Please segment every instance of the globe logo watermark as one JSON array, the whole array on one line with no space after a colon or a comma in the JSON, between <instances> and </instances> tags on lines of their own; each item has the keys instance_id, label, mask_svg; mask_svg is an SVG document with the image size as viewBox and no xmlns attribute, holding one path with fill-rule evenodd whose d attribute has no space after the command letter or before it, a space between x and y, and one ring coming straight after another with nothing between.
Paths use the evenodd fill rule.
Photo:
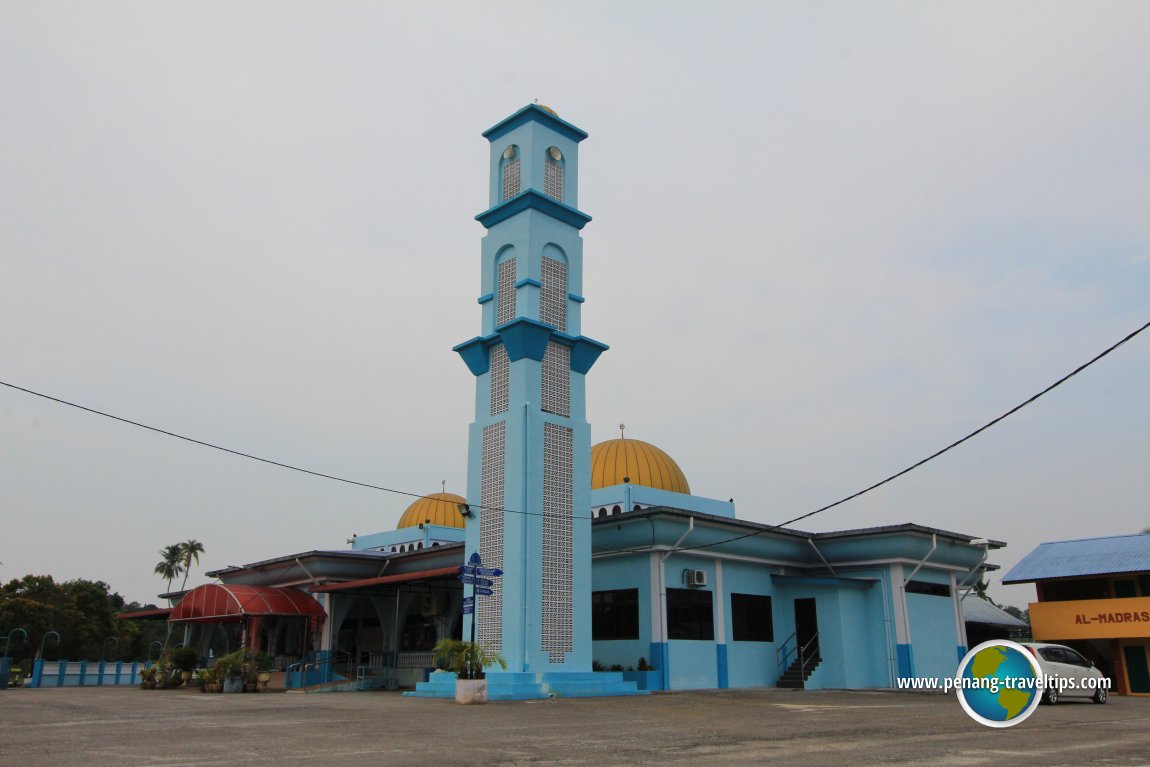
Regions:
<instances>
[{"instance_id":1,"label":"globe logo watermark","mask_svg":"<svg viewBox=\"0 0 1150 767\"><path fill-rule=\"evenodd\" d=\"M1011 727L1027 719L1040 704L1044 686L1043 673L1035 657L1019 644L1005 640L992 640L981 644L969 651L961 661L954 680L954 688L961 706L972 719L986 726L998 728Z\"/></svg>"}]
</instances>

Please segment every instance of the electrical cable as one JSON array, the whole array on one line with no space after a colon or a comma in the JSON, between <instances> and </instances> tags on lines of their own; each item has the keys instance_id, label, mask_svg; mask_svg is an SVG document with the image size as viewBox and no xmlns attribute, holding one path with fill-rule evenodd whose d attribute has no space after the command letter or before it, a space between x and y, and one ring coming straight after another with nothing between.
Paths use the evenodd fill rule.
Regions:
<instances>
[{"instance_id":1,"label":"electrical cable","mask_svg":"<svg viewBox=\"0 0 1150 767\"><path fill-rule=\"evenodd\" d=\"M811 517L836 507L874 490L916 469L964 443L1047 394L1120 347L1150 327L1148 322L1041 391L975 430L923 459L884 479L830 504L760 530L708 543L665 549L661 551L685 551L707 548L761 535ZM0 385L38 397L147 430L241 457L314 476L352 485L415 498L430 498L428 494L421 494L350 479L316 471L247 453L159 428L6 382L0 380ZM468 503L468 508L533 516L561 516L578 519L595 519L594 515L567 515L492 507ZM649 548L600 551L596 553L620 553L649 550Z\"/></svg>"}]
</instances>

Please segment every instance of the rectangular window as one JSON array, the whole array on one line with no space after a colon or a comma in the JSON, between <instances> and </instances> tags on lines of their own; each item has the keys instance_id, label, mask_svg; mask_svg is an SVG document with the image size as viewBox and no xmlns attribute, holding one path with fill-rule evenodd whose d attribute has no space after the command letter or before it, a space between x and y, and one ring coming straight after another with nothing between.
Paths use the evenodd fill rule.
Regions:
<instances>
[{"instance_id":1,"label":"rectangular window","mask_svg":"<svg viewBox=\"0 0 1150 767\"><path fill-rule=\"evenodd\" d=\"M951 597L951 590L949 585L939 584L923 581L913 580L906 583L905 588L906 593L913 593L934 596Z\"/></svg>"},{"instance_id":2,"label":"rectangular window","mask_svg":"<svg viewBox=\"0 0 1150 767\"><path fill-rule=\"evenodd\" d=\"M732 633L734 641L773 642L773 623L771 597L767 596L740 594L731 594Z\"/></svg>"},{"instance_id":3,"label":"rectangular window","mask_svg":"<svg viewBox=\"0 0 1150 767\"><path fill-rule=\"evenodd\" d=\"M624 590L598 591L592 593L592 640L600 640L639 639L639 616L638 589L626 589Z\"/></svg>"},{"instance_id":4,"label":"rectangular window","mask_svg":"<svg viewBox=\"0 0 1150 767\"><path fill-rule=\"evenodd\" d=\"M712 597L712 592L700 590L667 588L667 615L669 639L692 640L714 640L714 627Z\"/></svg>"}]
</instances>

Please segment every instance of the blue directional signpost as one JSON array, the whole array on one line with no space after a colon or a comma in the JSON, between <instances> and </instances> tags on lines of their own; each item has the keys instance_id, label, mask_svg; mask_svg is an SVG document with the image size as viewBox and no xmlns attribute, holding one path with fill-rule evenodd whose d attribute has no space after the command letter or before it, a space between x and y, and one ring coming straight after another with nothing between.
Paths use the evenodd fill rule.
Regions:
<instances>
[{"instance_id":1,"label":"blue directional signpost","mask_svg":"<svg viewBox=\"0 0 1150 767\"><path fill-rule=\"evenodd\" d=\"M494 581L490 579L504 575L500 568L483 567L479 552L472 552L467 564L459 566L459 579L465 584L470 584L472 588L472 596L463 598L462 614L472 614L470 646L475 649L477 616L475 595L489 596L493 594ZM468 679L475 679L476 672L471 661L475 654L471 653L468 660Z\"/></svg>"}]
</instances>

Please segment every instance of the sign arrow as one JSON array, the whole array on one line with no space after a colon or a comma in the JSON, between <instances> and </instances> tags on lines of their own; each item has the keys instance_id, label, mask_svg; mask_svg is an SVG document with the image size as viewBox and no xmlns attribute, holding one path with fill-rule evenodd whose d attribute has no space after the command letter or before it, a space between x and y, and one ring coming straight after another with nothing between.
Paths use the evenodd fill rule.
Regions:
<instances>
[{"instance_id":1,"label":"sign arrow","mask_svg":"<svg viewBox=\"0 0 1150 767\"><path fill-rule=\"evenodd\" d=\"M462 574L458 576L460 581L466 584L473 584L477 586L490 587L494 585L492 581L488 579L466 574Z\"/></svg>"},{"instance_id":2,"label":"sign arrow","mask_svg":"<svg viewBox=\"0 0 1150 767\"><path fill-rule=\"evenodd\" d=\"M461 614L474 614L474 605L466 604L461 607Z\"/></svg>"},{"instance_id":3,"label":"sign arrow","mask_svg":"<svg viewBox=\"0 0 1150 767\"><path fill-rule=\"evenodd\" d=\"M492 589L488 588L478 587L478 585L475 589L475 593L479 595L489 596L494 594L493 593Z\"/></svg>"}]
</instances>

